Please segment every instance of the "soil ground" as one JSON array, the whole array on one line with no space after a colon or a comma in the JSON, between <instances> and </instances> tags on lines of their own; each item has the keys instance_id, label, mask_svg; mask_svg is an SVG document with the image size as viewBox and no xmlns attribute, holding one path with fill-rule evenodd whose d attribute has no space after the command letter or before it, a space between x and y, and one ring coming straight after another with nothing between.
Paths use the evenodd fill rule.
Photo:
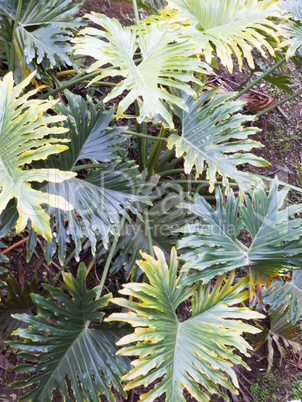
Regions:
<instances>
[{"instance_id":1,"label":"soil ground","mask_svg":"<svg viewBox=\"0 0 302 402\"><path fill-rule=\"evenodd\" d=\"M252 151L257 155L261 156L270 162L271 166L259 170L249 166L245 168L272 178L276 173L280 179L296 186L300 186L297 162L302 162L302 121L301 114L302 98L299 97L262 117L254 124L263 130L254 138L263 144L263 148ZM263 346L257 353L253 353L247 362L251 369L251 372L243 372L240 381L242 392L238 398L233 397L233 401L257 401L262 402L279 401L283 402L302 397L302 364L289 350L280 367L278 364L280 359L275 357L271 380L263 380L267 366L267 350ZM36 249L32 260L27 264L26 259L26 249L24 243L8 254L10 261L7 265L9 269L20 281L31 280L33 274L37 274L40 283L50 280L60 267L57 259L49 266L45 263L42 244ZM89 0L82 9L81 15L93 12L105 13L109 18L117 18L124 25L130 25L134 22L133 7L124 1L96 0ZM0 401L16 401L21 391L9 389L8 384L17 379L23 379L25 375L14 373L11 369L17 362L17 358L8 352L0 354ZM249 74L248 68L244 67L241 72L236 68L232 74L222 68L215 71L219 78L233 89L245 81ZM262 82L255 89L260 92L259 99L267 99L267 95L276 101L289 95L270 84ZM286 71L294 85L292 89L296 90L302 86L302 74L296 71L292 63L288 63ZM21 236L15 236L13 232L11 236L2 240L8 245L15 243L25 237L26 233ZM141 389L129 394L129 401L138 401ZM81 254L82 261L89 263L92 257L88 251ZM75 273L77 266L77 261L71 261L70 266L71 271ZM96 285L96 273L90 277L91 286ZM292 194L293 200L298 201L302 197L298 193ZM59 402L61 399L56 392L54 400ZM187 397L188 402L195 400ZM117 396L117 402L121 400ZM250 93L251 97L256 94Z\"/></svg>"}]
</instances>

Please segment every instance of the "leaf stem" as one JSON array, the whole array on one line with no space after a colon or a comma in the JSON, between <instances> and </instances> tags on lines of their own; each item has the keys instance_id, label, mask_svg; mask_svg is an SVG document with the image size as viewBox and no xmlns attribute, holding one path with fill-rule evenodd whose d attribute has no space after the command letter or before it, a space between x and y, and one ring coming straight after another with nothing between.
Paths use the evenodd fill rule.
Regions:
<instances>
[{"instance_id":1,"label":"leaf stem","mask_svg":"<svg viewBox=\"0 0 302 402\"><path fill-rule=\"evenodd\" d=\"M142 141L142 153L144 161L147 161L148 155L148 151L147 147L148 141L146 138L143 138ZM147 128L148 130L147 124L148 123L144 122L142 124L142 130L143 134L147 135Z\"/></svg>"},{"instance_id":2,"label":"leaf stem","mask_svg":"<svg viewBox=\"0 0 302 402\"><path fill-rule=\"evenodd\" d=\"M269 107L256 114L255 116L258 118L266 113L279 106L285 103L298 96L302 93L302 89L300 89L300 90L286 98L281 100L278 102L273 104Z\"/></svg>"},{"instance_id":3,"label":"leaf stem","mask_svg":"<svg viewBox=\"0 0 302 402\"><path fill-rule=\"evenodd\" d=\"M164 166L175 153L175 146L174 146L170 149L166 149L163 153L161 158L157 166L156 172L157 170L157 172L162 170L164 167Z\"/></svg>"},{"instance_id":4,"label":"leaf stem","mask_svg":"<svg viewBox=\"0 0 302 402\"><path fill-rule=\"evenodd\" d=\"M117 84L109 82L103 81L96 81L92 84L95 85L104 86L113 87L117 86ZM88 84L88 85L92 82L88 80L85 80L81 82L84 84ZM64 82L65 84L65 81Z\"/></svg>"},{"instance_id":5,"label":"leaf stem","mask_svg":"<svg viewBox=\"0 0 302 402\"><path fill-rule=\"evenodd\" d=\"M179 184L204 184L208 186L209 186L209 181L207 180L194 180L188 179L186 180L164 180L162 181L167 182ZM229 186L234 187L238 186L238 184L236 183L229 183ZM221 185L223 184L221 181L217 181L216 180L215 185Z\"/></svg>"},{"instance_id":6,"label":"leaf stem","mask_svg":"<svg viewBox=\"0 0 302 402\"><path fill-rule=\"evenodd\" d=\"M151 136L146 134L138 133L133 131L127 130L126 130L122 133L129 135L137 136L137 137L149 139L155 141L167 141L167 139L166 138L156 137Z\"/></svg>"},{"instance_id":7,"label":"leaf stem","mask_svg":"<svg viewBox=\"0 0 302 402\"><path fill-rule=\"evenodd\" d=\"M100 284L98 287L99 289L96 294L95 300L98 300L100 297L102 293L104 285L108 272L110 266L116 247L118 243L119 237L115 238L111 246L110 251L107 258L102 275L101 279ZM123 216L120 223L120 229L122 229L124 225L126 218L127 217Z\"/></svg>"},{"instance_id":8,"label":"leaf stem","mask_svg":"<svg viewBox=\"0 0 302 402\"><path fill-rule=\"evenodd\" d=\"M132 0L134 11L136 21L136 25L139 25L140 21L139 15L138 11L137 0Z\"/></svg>"},{"instance_id":9,"label":"leaf stem","mask_svg":"<svg viewBox=\"0 0 302 402\"><path fill-rule=\"evenodd\" d=\"M5 37L3 38L4 42L6 55L6 59L9 65L10 51L8 41Z\"/></svg>"},{"instance_id":10,"label":"leaf stem","mask_svg":"<svg viewBox=\"0 0 302 402\"><path fill-rule=\"evenodd\" d=\"M146 165L148 168L148 178L149 178L154 174L155 170L160 154L163 144L159 142L157 142L153 148L149 158L146 164ZM166 129L163 127L162 126L158 138L164 138L166 137L167 129Z\"/></svg>"},{"instance_id":11,"label":"leaf stem","mask_svg":"<svg viewBox=\"0 0 302 402\"><path fill-rule=\"evenodd\" d=\"M166 177L170 175L174 175L178 174L185 173L184 169L182 168L178 168L180 169L175 169L167 170L162 172L156 173L162 177ZM193 168L192 171L195 171L195 168Z\"/></svg>"},{"instance_id":12,"label":"leaf stem","mask_svg":"<svg viewBox=\"0 0 302 402\"><path fill-rule=\"evenodd\" d=\"M233 97L230 99L233 100L233 101L238 99L239 98L248 91L260 81L265 78L265 77L271 73L280 66L286 61L286 57L284 57L277 63L252 82L246 87L241 91Z\"/></svg>"},{"instance_id":13,"label":"leaf stem","mask_svg":"<svg viewBox=\"0 0 302 402\"><path fill-rule=\"evenodd\" d=\"M140 171L143 171L145 167L145 162L146 162L143 156L143 144L142 140L140 136L138 136L137 141L138 160ZM136 114L137 118L138 117L140 113L139 106L137 99L134 102ZM141 133L141 127L139 123L137 121L136 124L136 129L137 133Z\"/></svg>"},{"instance_id":14,"label":"leaf stem","mask_svg":"<svg viewBox=\"0 0 302 402\"><path fill-rule=\"evenodd\" d=\"M182 159L183 161L183 158L181 157L177 158L175 158L167 164L166 169L167 170L173 169Z\"/></svg>"},{"instance_id":15,"label":"leaf stem","mask_svg":"<svg viewBox=\"0 0 302 402\"><path fill-rule=\"evenodd\" d=\"M152 237L149 218L148 211L147 207L144 211L144 220L147 237L148 246L150 255L154 258L155 257L153 247Z\"/></svg>"},{"instance_id":16,"label":"leaf stem","mask_svg":"<svg viewBox=\"0 0 302 402\"><path fill-rule=\"evenodd\" d=\"M70 170L75 171L77 171L90 168L102 168L105 166L98 163L97 164L91 163L93 164L86 164L75 166Z\"/></svg>"},{"instance_id":17,"label":"leaf stem","mask_svg":"<svg viewBox=\"0 0 302 402\"><path fill-rule=\"evenodd\" d=\"M96 71L87 75L83 75L87 72L85 70L79 74L75 77L57 88L48 92L47 93L40 96L39 99L46 99L50 96L53 96L62 91L70 87L78 84L81 83L86 80L91 79L102 73L100 71Z\"/></svg>"},{"instance_id":18,"label":"leaf stem","mask_svg":"<svg viewBox=\"0 0 302 402\"><path fill-rule=\"evenodd\" d=\"M76 249L74 249L65 261L64 264L56 275L52 281L53 284L55 284L59 278L62 272L63 271L65 270L71 260L74 256L76 252Z\"/></svg>"},{"instance_id":19,"label":"leaf stem","mask_svg":"<svg viewBox=\"0 0 302 402\"><path fill-rule=\"evenodd\" d=\"M52 79L57 85L59 88L62 85L60 81L56 75L57 74L55 74L50 70L46 71L46 72Z\"/></svg>"},{"instance_id":20,"label":"leaf stem","mask_svg":"<svg viewBox=\"0 0 302 402\"><path fill-rule=\"evenodd\" d=\"M73 69L65 70L57 72L56 75L58 78L63 77L69 75L77 75L83 72L86 72L89 67L85 68L87 69L79 69L80 73L77 71ZM100 71L100 72L104 69L97 69L92 72ZM73 78L75 78L74 76Z\"/></svg>"},{"instance_id":21,"label":"leaf stem","mask_svg":"<svg viewBox=\"0 0 302 402\"><path fill-rule=\"evenodd\" d=\"M22 7L22 1L24 0L18 0L17 11L16 9L16 14L13 26L11 43L10 56L8 62L9 71L14 71L15 65L15 55L14 40L15 32L17 28L19 21L21 11Z\"/></svg>"}]
</instances>

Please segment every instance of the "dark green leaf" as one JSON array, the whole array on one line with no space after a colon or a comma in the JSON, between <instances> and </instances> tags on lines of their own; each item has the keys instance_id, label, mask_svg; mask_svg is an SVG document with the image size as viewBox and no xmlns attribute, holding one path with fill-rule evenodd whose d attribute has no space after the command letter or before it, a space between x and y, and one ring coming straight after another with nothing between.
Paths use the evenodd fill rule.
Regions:
<instances>
[{"instance_id":1,"label":"dark green leaf","mask_svg":"<svg viewBox=\"0 0 302 402\"><path fill-rule=\"evenodd\" d=\"M129 370L129 361L125 358L115 356L117 349L115 344L126 331L115 327L110 327L106 324L95 325L91 328L87 327L88 321L99 322L104 314L100 309L106 307L111 297L110 293L98 300L94 300L99 289L96 287L91 290L87 291L86 286L86 267L80 263L77 279L73 278L72 274L63 273L64 281L72 296L67 296L62 290L48 285L44 285L51 297L46 298L34 294L33 299L38 308L39 312L37 316L31 316L24 314L13 316L18 319L29 324L29 328L16 330L16 335L20 336L20 341L10 343L25 352L21 356L39 361L35 366L18 366L17 371L30 372L35 370L35 374L26 381L12 384L16 388L23 388L31 384L37 384L36 388L32 390L20 399L27 401L51 401L54 389L58 386L63 397L68 399L68 389L65 377L69 377L70 385L76 401L98 401L100 394L105 395L110 402L116 402L110 387L114 386L119 393L125 397L126 395L122 388L120 377Z\"/></svg>"}]
</instances>

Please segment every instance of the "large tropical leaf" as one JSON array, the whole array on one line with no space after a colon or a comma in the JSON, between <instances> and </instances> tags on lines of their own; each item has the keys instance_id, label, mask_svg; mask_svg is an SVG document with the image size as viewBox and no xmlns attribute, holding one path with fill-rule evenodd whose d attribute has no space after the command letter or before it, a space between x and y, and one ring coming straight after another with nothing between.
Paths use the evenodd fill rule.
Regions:
<instances>
[{"instance_id":1,"label":"large tropical leaf","mask_svg":"<svg viewBox=\"0 0 302 402\"><path fill-rule=\"evenodd\" d=\"M17 366L18 371L36 373L26 381L18 382L11 384L17 388L23 388L31 384L37 384L36 388L32 390L21 399L28 401L52 401L52 393L58 385L64 400L69 400L66 378L67 376L76 401L97 401L102 393L110 402L114 402L115 398L111 390L112 386L125 397L126 395L122 388L120 377L129 370L129 364L127 359L115 355L117 349L115 344L118 339L125 334L124 330L111 328L106 324L94 325L90 329L89 322L99 322L105 313L98 311L107 306L111 297L110 293L98 300L94 298L100 289L96 287L88 292L86 288L86 267L80 263L77 279L73 278L72 274L63 273L64 281L73 297L68 297L63 291L55 287L44 285L45 289L50 293L51 297L47 298L37 295L32 296L38 308L39 312L37 316L31 316L24 314L13 315L18 319L29 324L27 329L19 329L14 333L22 339L11 344L24 352L19 354L29 360L39 361L35 366L26 364Z\"/></svg>"},{"instance_id":2,"label":"large tropical leaf","mask_svg":"<svg viewBox=\"0 0 302 402\"><path fill-rule=\"evenodd\" d=\"M245 195L245 205L241 205L239 214L239 202L230 191L225 207L220 189L216 193L216 211L209 205L204 198L196 195L196 204L186 205L203 223L184 226L183 232L190 235L182 239L178 244L178 248L189 247L193 250L181 256L181 260L185 261L184 270L194 269L194 273L186 279L189 283L199 278L206 282L210 281L215 275L219 275L239 267L243 267L250 271L252 287L257 283L270 283L271 278L278 276L278 272L281 270L301 267L301 251L302 243L301 236L302 218L294 218L295 213L302 209L302 204L292 205L282 209L288 189L278 190L278 183L277 178L272 184L270 192L267 196L265 192L261 187L254 190L252 201ZM250 246L244 245L243 238L238 236L243 228L250 234L246 238Z\"/></svg>"},{"instance_id":3,"label":"large tropical leaf","mask_svg":"<svg viewBox=\"0 0 302 402\"><path fill-rule=\"evenodd\" d=\"M79 32L85 36L74 39L75 53L93 57L98 60L90 67L91 71L108 63L112 66L104 69L96 79L104 78L110 76L121 76L125 78L109 93L104 100L104 103L122 94L126 90L130 92L120 101L117 111L117 118L121 117L124 111L137 99L142 99L138 121L143 121L146 117L153 118L159 113L173 128L172 117L164 106L163 101L168 101L183 109L187 109L185 101L179 97L171 94L165 87L178 88L194 96L196 94L186 82L195 80L193 72L204 72L205 65L196 57L195 43L191 40L182 38L178 29L171 30L166 26L161 26L157 24L144 25L139 29L127 27L123 28L117 20L112 20L104 15L97 14L86 16L93 22L101 26L105 30L98 30L94 28L87 28ZM140 62L135 62L135 53L139 50L142 58Z\"/></svg>"},{"instance_id":4,"label":"large tropical leaf","mask_svg":"<svg viewBox=\"0 0 302 402\"><path fill-rule=\"evenodd\" d=\"M300 47L302 44L302 0L279 0L279 6L288 12L287 18L288 17L290 18L287 25L286 40L282 42L281 46L283 47L288 46L287 57L288 58L292 57Z\"/></svg>"},{"instance_id":5,"label":"large tropical leaf","mask_svg":"<svg viewBox=\"0 0 302 402\"><path fill-rule=\"evenodd\" d=\"M207 169L207 177L210 183L210 191L213 191L217 173L221 175L224 184L228 187L229 179L236 181L241 191L251 192L251 188L261 181L248 172L237 171L237 166L245 163L249 163L256 166L267 166L268 162L263 159L248 153L238 153L242 151L248 151L255 147L261 147L261 144L247 137L258 132L258 128L244 127L245 123L255 119L250 116L244 116L238 112L243 107L241 102L230 101L233 93L216 94L216 88L202 94L197 100L186 94L182 94L183 99L190 110L186 111L174 106L174 110L182 122L182 135L172 134L168 140L168 148L175 146L177 158L183 156L185 160L185 172L190 173L193 167L196 166L196 177Z\"/></svg>"},{"instance_id":6,"label":"large tropical leaf","mask_svg":"<svg viewBox=\"0 0 302 402\"><path fill-rule=\"evenodd\" d=\"M109 127L113 119L114 110L106 111L102 108L98 108L91 102L87 103L81 97L70 94L66 94L68 102L68 107L61 105L56 110L68 117L64 124L68 132L65 137L70 140L70 148L59 157L49 158L46 162L46 166L55 166L61 169L72 170L79 160L110 162L110 164L100 163L98 168L84 179L82 174L65 182L65 185L49 185L43 190L48 193L61 196L74 206L74 211L60 211L56 208L47 207L48 214L56 217L56 236L51 243L46 244L46 257L49 262L56 249L56 242L59 246L59 258L62 264L65 258L66 244L72 236L76 246L77 256L81 248L82 239L89 238L92 248L92 252L95 253L96 239L99 235L107 248L109 235L118 236L120 232L120 219L122 215L127 215L126 210L130 209L136 214L135 202L149 202L147 197L141 191L142 178L133 162L123 162L117 159L116 153L119 149L118 145L126 138L121 135L124 127ZM33 250L35 243L34 240L31 244L29 255ZM76 218L75 213L79 214L81 218ZM68 219L67 225L63 220Z\"/></svg>"},{"instance_id":7,"label":"large tropical leaf","mask_svg":"<svg viewBox=\"0 0 302 402\"><path fill-rule=\"evenodd\" d=\"M68 54L72 52L68 41L73 37L72 32L86 23L82 20L76 17L84 1L72 4L71 0L52 0L51 2L47 0L23 0L19 23L13 37L12 32L4 31L6 36L9 35L9 40L13 39L14 47L24 72L29 69L30 63L35 60L36 64L41 64L46 68L55 66L59 62L65 64L72 64ZM0 0L0 27L4 28L4 23L6 28L13 25L5 24L6 21L15 20L18 0Z\"/></svg>"},{"instance_id":8,"label":"large tropical leaf","mask_svg":"<svg viewBox=\"0 0 302 402\"><path fill-rule=\"evenodd\" d=\"M254 68L253 56L251 52L254 46L265 56L265 50L274 56L274 50L270 44L266 39L266 35L269 35L279 42L277 33L281 28L273 21L272 17L281 18L280 10L277 5L278 0L263 1L253 0L168 0L169 8L174 11L170 21L180 23L184 25L183 32L193 37L196 45L199 49L199 52L205 55L207 62L211 62L213 51L219 57L223 65L227 66L231 72L233 68L232 53L238 59L240 70L242 66L242 56L246 59L250 67Z\"/></svg>"},{"instance_id":9,"label":"large tropical leaf","mask_svg":"<svg viewBox=\"0 0 302 402\"><path fill-rule=\"evenodd\" d=\"M270 304L272 310L277 310L278 307L282 306L284 311L288 309L287 314L287 319L295 325L302 315L302 269L294 271L292 276L292 280L287 282L282 281L272 282L269 288L265 291L263 295L263 299L264 303Z\"/></svg>"},{"instance_id":10,"label":"large tropical leaf","mask_svg":"<svg viewBox=\"0 0 302 402\"><path fill-rule=\"evenodd\" d=\"M0 83L0 214L6 208L10 200L17 199L18 218L16 228L17 232L22 232L29 219L34 230L50 241L52 237L49 221L49 217L42 208L40 204L48 204L54 207L69 210L73 207L62 198L57 196L43 193L31 187L30 182L49 182L58 183L70 178L74 177L74 173L61 171L57 169L25 169L33 160L45 160L49 155L62 152L69 147L57 143L62 140L50 136L64 133L66 129L54 126L66 118L55 115L46 117L45 112L54 107L56 101L28 100L38 90L32 90L25 95L21 93L33 77L33 73L15 88L11 72Z\"/></svg>"},{"instance_id":11,"label":"large tropical leaf","mask_svg":"<svg viewBox=\"0 0 302 402\"><path fill-rule=\"evenodd\" d=\"M202 386L212 394L216 393L224 396L219 389L218 383L235 394L238 386L236 375L232 369L232 364L245 364L238 355L233 353L234 347L244 354L251 348L242 336L242 332L257 333L258 329L243 323L240 319L262 318L263 316L246 308L233 307L248 298L248 292L243 291L248 283L248 278L244 278L233 286L234 275L220 278L211 290L211 285L201 286L196 290L191 286L180 287L182 275L178 276L177 252L172 248L170 268L162 251L154 246L157 260L142 252L145 261L139 261L138 264L148 278L150 283L133 283L125 284L121 294L137 300L136 302L121 298L112 300L113 302L128 309L128 313L117 313L110 316L109 321L124 321L130 323L135 329L134 333L121 339L117 344L124 345L134 342L133 346L123 348L117 354L131 356L140 356L132 363L134 367L123 379L129 381L125 389L143 385L147 386L154 381L160 379L152 390L142 396L140 400L153 401L165 392L167 401L186 401L183 394L184 388L199 401L209 400L208 395L199 387ZM175 309L192 295L192 316L181 323L177 316Z\"/></svg>"},{"instance_id":12,"label":"large tropical leaf","mask_svg":"<svg viewBox=\"0 0 302 402\"><path fill-rule=\"evenodd\" d=\"M123 215L128 217L127 208L136 213L135 202L140 201L149 203L148 198L141 193L141 188L142 179L135 164L131 162L115 162L96 170L85 179L74 178L65 182L65 185L49 185L47 190L49 194L56 194L67 199L81 218L76 218L73 212L64 212L64 217L68 219L67 233L70 233L77 245L78 251L81 249L80 239L89 238L92 246L92 252L95 253L96 239L97 235L100 235L105 247L108 247L109 235L111 234L117 238L120 233L120 219ZM57 218L57 232L64 231L65 224L63 220L58 217L63 214L56 210L52 210ZM62 253L65 249L62 245Z\"/></svg>"}]
</instances>

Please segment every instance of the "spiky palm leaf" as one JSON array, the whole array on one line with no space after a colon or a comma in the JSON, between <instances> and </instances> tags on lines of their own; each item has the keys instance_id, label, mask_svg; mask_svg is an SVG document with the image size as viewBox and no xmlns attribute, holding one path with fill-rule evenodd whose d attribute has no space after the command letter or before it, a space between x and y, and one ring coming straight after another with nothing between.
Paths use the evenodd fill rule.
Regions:
<instances>
[{"instance_id":1,"label":"spiky palm leaf","mask_svg":"<svg viewBox=\"0 0 302 402\"><path fill-rule=\"evenodd\" d=\"M295 213L301 210L302 204L292 205L282 209L288 189L278 190L278 180L275 178L268 196L261 187L253 191L252 202L248 196L244 196L246 205L241 205L239 210L239 199L235 200L234 194L230 191L225 207L220 189L216 193L216 201L217 205L215 210L201 196L196 196L196 203L185 206L205 224L201 223L186 226L180 230L187 234L192 234L179 241L178 248L189 247L193 250L179 257L185 262L183 270L194 269L194 273L185 280L191 282L200 279L207 282L216 275L220 275L235 268L242 267L250 270L252 289L256 283L270 283L272 277L278 276L278 272L283 269L300 268L301 262L301 238L302 218L294 218ZM250 246L245 245L239 237L242 228L245 228L251 239Z\"/></svg>"},{"instance_id":2,"label":"spiky palm leaf","mask_svg":"<svg viewBox=\"0 0 302 402\"><path fill-rule=\"evenodd\" d=\"M287 282L282 281L272 282L269 288L264 292L263 297L263 301L271 306L271 310L277 310L278 307L283 306L283 311L287 309L287 319L295 325L301 317L302 313L302 269L294 271L292 276L292 280Z\"/></svg>"},{"instance_id":3,"label":"spiky palm leaf","mask_svg":"<svg viewBox=\"0 0 302 402\"><path fill-rule=\"evenodd\" d=\"M112 385L122 396L127 396L121 387L120 377L130 369L128 359L114 355L117 350L115 343L126 331L111 327L103 323L99 325L94 324L92 328L88 327L89 322L95 323L100 321L104 314L101 310L106 307L111 298L110 293L98 300L94 300L100 288L96 287L91 290L87 291L86 286L86 269L83 263L79 265L77 280L71 274L63 272L64 281L73 297L68 297L61 289L47 285L42 285L52 296L47 298L37 295L32 296L39 311L38 316L31 316L24 314L13 315L13 317L29 324L28 328L14 331L21 339L10 344L24 351L19 354L29 360L39 361L35 366L26 364L17 366L18 371L36 373L26 381L15 382L11 385L16 388L23 388L32 384L37 384L36 388L27 393L21 400L32 401L50 401L54 390L58 385L63 398L69 400L66 376L70 381L70 386L77 401L97 401L100 394L105 395L109 402L114 402L115 398L111 390Z\"/></svg>"},{"instance_id":4,"label":"spiky palm leaf","mask_svg":"<svg viewBox=\"0 0 302 402\"><path fill-rule=\"evenodd\" d=\"M139 261L138 264L148 278L150 283L133 283L125 284L121 294L138 300L136 302L121 298L112 300L113 302L128 309L128 313L115 313L107 319L113 321L124 321L130 323L135 329L134 333L121 339L117 344L124 345L134 342L133 346L123 348L118 354L128 356L140 356L133 362L134 368L124 376L124 380L130 381L125 389L130 389L137 386L148 385L154 381L161 378L152 390L141 396L140 400L153 401L166 392L166 401L185 401L183 393L185 388L199 401L209 400L207 393L203 392L199 386L203 386L208 392L223 395L219 389L218 384L222 385L232 392L236 392L234 385L238 386L236 376L232 369L232 364L245 364L238 355L233 353L234 347L244 354L252 347L241 336L243 332L258 333L258 329L244 323L239 319L262 318L263 316L246 308L233 307L247 298L249 292L243 291L248 283L248 278L244 278L232 287L234 276L220 278L211 291L211 285L201 286L196 290L189 286L181 287L182 275L178 276L178 267L176 249L172 249L170 266L169 268L164 255L160 248L154 247L157 259L142 252L145 261ZM192 296L192 316L181 323L176 314L177 307Z\"/></svg>"},{"instance_id":5,"label":"spiky palm leaf","mask_svg":"<svg viewBox=\"0 0 302 402\"><path fill-rule=\"evenodd\" d=\"M13 40L14 47L24 73L26 74L26 70L33 69L33 65L30 66L33 61L38 64L42 64L46 68L53 67L59 63L72 65L69 56L71 49L68 41L73 37L72 32L78 29L81 25L85 25L84 21L76 17L84 1L72 4L71 0L54 0L50 2L47 0L23 0L21 12L18 24L14 35L10 32L12 25L6 22L10 20L15 21L18 0L0 0L0 27L2 27L3 35L8 36L8 40Z\"/></svg>"},{"instance_id":6,"label":"spiky palm leaf","mask_svg":"<svg viewBox=\"0 0 302 402\"><path fill-rule=\"evenodd\" d=\"M0 83L0 215L7 206L10 200L15 198L17 202L18 218L16 226L17 233L21 232L30 219L33 229L50 242L52 235L49 223L49 215L42 209L41 204L47 204L57 208L71 210L72 206L61 197L43 193L31 187L30 182L47 182L58 183L74 177L74 173L61 171L57 169L25 169L33 160L45 160L49 155L61 152L69 148L57 142L68 142L51 136L65 133L65 128L55 126L66 118L59 116L45 116L46 111L53 108L56 101L29 100L38 90L29 91L26 95L22 93L34 75L32 74L20 84L14 87L13 75L9 72Z\"/></svg>"},{"instance_id":7,"label":"spiky palm leaf","mask_svg":"<svg viewBox=\"0 0 302 402\"><path fill-rule=\"evenodd\" d=\"M119 103L117 111L117 118L121 117L124 111L137 99L142 99L138 121L142 122L146 117L153 119L158 113L173 127L172 117L165 107L163 101L168 101L183 109L187 109L184 100L171 94L165 87L178 88L194 96L196 94L186 82L195 80L193 72L205 72L206 66L196 56L195 44L190 38L185 39L181 37L179 30L171 30L166 26L161 27L157 24L143 25L140 29L127 27L123 28L117 20L111 20L103 14L87 15L90 20L104 29L87 28L79 32L85 36L74 39L75 53L95 57L98 61L90 67L90 71L109 63L112 67L104 69L96 79L104 78L110 76L121 76L125 78L105 97L104 103L122 94L126 90L130 92ZM142 58L141 62L135 62L135 53L139 48Z\"/></svg>"},{"instance_id":8,"label":"spiky palm leaf","mask_svg":"<svg viewBox=\"0 0 302 402\"><path fill-rule=\"evenodd\" d=\"M244 127L245 123L255 118L237 113L244 105L240 102L231 101L232 93L218 94L216 89L205 91L197 100L186 94L178 92L188 107L188 112L174 106L174 110L182 122L182 135L172 134L168 140L168 148L175 146L177 158L183 156L185 160L185 172L190 173L195 165L197 177L206 169L211 191L213 190L217 174L221 175L224 184L229 187L229 179L236 181L242 192L246 191L250 192L252 187L260 183L260 179L247 172L238 171L237 166L247 162L256 166L266 166L270 164L263 159L248 153L240 153L240 151L248 151L255 147L262 147L260 143L249 139L248 136L259 132L257 128Z\"/></svg>"},{"instance_id":9,"label":"spiky palm leaf","mask_svg":"<svg viewBox=\"0 0 302 402\"><path fill-rule=\"evenodd\" d=\"M287 17L291 18L287 24L287 29L286 35L287 39L281 43L282 47L288 46L287 57L288 58L292 57L301 46L302 44L302 0L291 0L283 1L285 0L280 0L278 5L284 10L288 11Z\"/></svg>"},{"instance_id":10,"label":"spiky palm leaf","mask_svg":"<svg viewBox=\"0 0 302 402\"><path fill-rule=\"evenodd\" d=\"M183 32L195 39L194 40L200 52L206 57L206 61L210 63L212 58L212 54L215 52L225 66L232 72L233 66L232 54L238 59L240 70L242 66L242 56L246 59L250 67L254 68L253 56L251 52L254 47L258 49L264 57L265 55L265 50L274 56L274 50L262 32L263 31L279 43L278 32L282 29L273 21L272 17L281 18L280 10L277 5L278 0L265 1L261 2L256 0L168 0L168 7L174 11L172 15L170 22L176 22L184 25Z\"/></svg>"}]
</instances>

